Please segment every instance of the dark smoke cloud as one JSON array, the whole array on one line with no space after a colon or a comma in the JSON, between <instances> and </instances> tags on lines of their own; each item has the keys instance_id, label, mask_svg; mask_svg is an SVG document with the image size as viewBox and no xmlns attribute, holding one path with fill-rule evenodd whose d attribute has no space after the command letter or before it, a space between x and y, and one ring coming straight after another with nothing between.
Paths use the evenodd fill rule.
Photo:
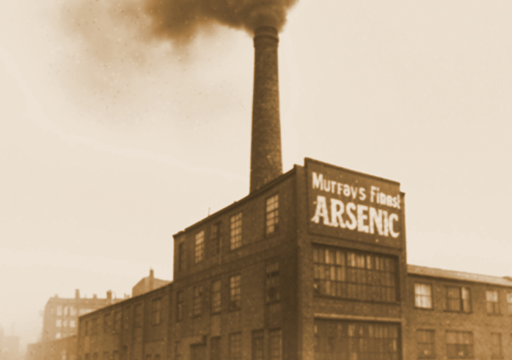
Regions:
<instances>
[{"instance_id":1,"label":"dark smoke cloud","mask_svg":"<svg viewBox=\"0 0 512 360\"><path fill-rule=\"evenodd\" d=\"M285 23L287 10L298 0L144 0L144 11L152 18L151 30L156 36L178 40L187 39L194 35L199 28L213 22L217 22L230 27L244 29L251 32L258 26L274 26L280 31Z\"/></svg>"}]
</instances>

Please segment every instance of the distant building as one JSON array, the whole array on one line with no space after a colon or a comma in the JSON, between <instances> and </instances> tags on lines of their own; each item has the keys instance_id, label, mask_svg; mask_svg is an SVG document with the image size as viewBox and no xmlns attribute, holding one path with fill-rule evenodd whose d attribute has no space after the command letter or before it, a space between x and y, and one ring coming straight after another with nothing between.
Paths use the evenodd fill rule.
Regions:
<instances>
[{"instance_id":1,"label":"distant building","mask_svg":"<svg viewBox=\"0 0 512 360\"><path fill-rule=\"evenodd\" d=\"M73 335L65 338L30 344L27 346L27 350L25 360L76 360L76 352L77 354L76 344L77 336Z\"/></svg>"},{"instance_id":2,"label":"distant building","mask_svg":"<svg viewBox=\"0 0 512 360\"><path fill-rule=\"evenodd\" d=\"M111 304L116 301L120 301L117 299L112 299L112 292L108 290L106 298L99 298L95 295L91 298L80 297L78 288L75 293L75 298L61 298L57 295L49 299L45 307L44 313L42 337L42 341L49 341L75 335L77 332L77 321L79 316Z\"/></svg>"},{"instance_id":3,"label":"distant building","mask_svg":"<svg viewBox=\"0 0 512 360\"><path fill-rule=\"evenodd\" d=\"M8 336L5 335L2 328L0 328L0 360L20 360L21 356L20 345L20 338L14 335Z\"/></svg>"},{"instance_id":4,"label":"distant building","mask_svg":"<svg viewBox=\"0 0 512 360\"><path fill-rule=\"evenodd\" d=\"M132 288L132 297L134 297L156 289L166 285L170 283L170 281L155 278L153 269L150 269L150 273L149 276L142 279Z\"/></svg>"}]
</instances>

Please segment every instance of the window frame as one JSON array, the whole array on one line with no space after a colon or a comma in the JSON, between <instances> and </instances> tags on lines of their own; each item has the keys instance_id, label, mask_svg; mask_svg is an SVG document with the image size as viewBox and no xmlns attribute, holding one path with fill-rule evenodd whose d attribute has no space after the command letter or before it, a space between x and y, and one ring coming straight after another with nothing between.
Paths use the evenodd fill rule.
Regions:
<instances>
[{"instance_id":1,"label":"window frame","mask_svg":"<svg viewBox=\"0 0 512 360\"><path fill-rule=\"evenodd\" d=\"M176 322L179 322L183 320L184 314L184 291L182 290L176 292Z\"/></svg>"},{"instance_id":2,"label":"window frame","mask_svg":"<svg viewBox=\"0 0 512 360\"><path fill-rule=\"evenodd\" d=\"M446 355L448 359L474 359L474 336L473 332L469 331L446 330ZM468 337L472 341L469 343L464 343L464 339L460 342L449 343L449 334L453 334L456 337L461 337L469 335ZM460 355L461 351L466 351L464 350L468 350L468 354L464 355ZM458 353L454 356L452 356L451 352Z\"/></svg>"},{"instance_id":3,"label":"window frame","mask_svg":"<svg viewBox=\"0 0 512 360\"><path fill-rule=\"evenodd\" d=\"M398 265L398 258L393 256L372 253L321 244L315 244L313 248L313 276L314 296L377 303L388 303L395 304L400 302L400 289Z\"/></svg>"},{"instance_id":4,"label":"window frame","mask_svg":"<svg viewBox=\"0 0 512 360\"><path fill-rule=\"evenodd\" d=\"M234 274L229 277L229 300L230 298L229 305L229 310L232 311L237 311L241 309L241 275L239 274ZM235 279L238 278L237 280Z\"/></svg>"},{"instance_id":5,"label":"window frame","mask_svg":"<svg viewBox=\"0 0 512 360\"><path fill-rule=\"evenodd\" d=\"M193 307L192 316L195 317L199 317L202 315L203 305L203 299L204 289L202 285L197 285L199 286L194 286L193 291Z\"/></svg>"},{"instance_id":6,"label":"window frame","mask_svg":"<svg viewBox=\"0 0 512 360\"><path fill-rule=\"evenodd\" d=\"M220 254L221 244L221 229L222 221L218 221L218 222L213 223L210 228L210 243L211 251L212 255L216 255Z\"/></svg>"},{"instance_id":7,"label":"window frame","mask_svg":"<svg viewBox=\"0 0 512 360\"><path fill-rule=\"evenodd\" d=\"M491 358L494 359L502 359L504 358L503 351L503 343L502 334L500 333L491 333ZM497 336L498 342L496 345L495 341L495 336ZM498 353L495 352L495 350L498 350Z\"/></svg>"},{"instance_id":8,"label":"window frame","mask_svg":"<svg viewBox=\"0 0 512 360\"><path fill-rule=\"evenodd\" d=\"M279 193L270 196L266 198L265 203L265 235L268 237L278 233L280 220L279 215Z\"/></svg>"},{"instance_id":9,"label":"window frame","mask_svg":"<svg viewBox=\"0 0 512 360\"><path fill-rule=\"evenodd\" d=\"M234 251L242 247L243 243L243 232L242 234L243 226L243 212L240 211L230 217L230 251Z\"/></svg>"},{"instance_id":10,"label":"window frame","mask_svg":"<svg viewBox=\"0 0 512 360\"><path fill-rule=\"evenodd\" d=\"M240 332L236 332L234 333L230 333L228 337L228 360L242 360L243 355L242 352L242 333ZM236 345L236 349L234 349L234 345ZM233 350L237 350L235 354ZM235 342L236 339L236 344Z\"/></svg>"},{"instance_id":11,"label":"window frame","mask_svg":"<svg viewBox=\"0 0 512 360\"><path fill-rule=\"evenodd\" d=\"M278 302L281 300L280 295L280 264L278 260L274 260L266 263L265 270L265 303L268 304Z\"/></svg>"},{"instance_id":12,"label":"window frame","mask_svg":"<svg viewBox=\"0 0 512 360\"><path fill-rule=\"evenodd\" d=\"M456 285L445 285L445 311L450 312L464 313L468 314L472 313L472 295L470 286ZM459 309L450 309L450 299L458 299L459 304L458 305ZM449 289L458 289L458 298L453 297L449 297ZM466 303L468 308L466 310L465 307L464 290L467 290L468 298Z\"/></svg>"},{"instance_id":13,"label":"window frame","mask_svg":"<svg viewBox=\"0 0 512 360\"><path fill-rule=\"evenodd\" d=\"M211 303L210 310L212 315L220 313L222 310L222 283L220 279L218 279L211 282ZM216 284L218 284L218 289L214 289Z\"/></svg>"},{"instance_id":14,"label":"window frame","mask_svg":"<svg viewBox=\"0 0 512 360\"><path fill-rule=\"evenodd\" d=\"M433 310L434 308L433 290L433 286L431 283L423 282L415 282L414 285L414 305L416 309L429 310ZM417 293L417 285L422 286L426 286L430 289L430 293L428 296L424 294L421 294ZM418 297L421 299L429 298L430 300L430 307L427 307L418 305Z\"/></svg>"},{"instance_id":15,"label":"window frame","mask_svg":"<svg viewBox=\"0 0 512 360\"><path fill-rule=\"evenodd\" d=\"M194 251L194 260L195 264L202 263L205 259L205 234L204 230L203 230L195 234Z\"/></svg>"},{"instance_id":16,"label":"window frame","mask_svg":"<svg viewBox=\"0 0 512 360\"><path fill-rule=\"evenodd\" d=\"M416 341L418 353L418 359L436 359L435 342L435 330L429 329L416 329ZM429 335L420 340L420 333L427 334ZM425 354L425 350L429 350L430 347L431 353L429 354ZM431 342L425 341L419 341L425 339L427 340L431 340ZM423 350L423 354L419 352Z\"/></svg>"},{"instance_id":17,"label":"window frame","mask_svg":"<svg viewBox=\"0 0 512 360\"><path fill-rule=\"evenodd\" d=\"M153 299L152 298L151 307L152 314L151 319L152 325L160 325L162 322L162 297L158 297Z\"/></svg>"},{"instance_id":18,"label":"window frame","mask_svg":"<svg viewBox=\"0 0 512 360\"><path fill-rule=\"evenodd\" d=\"M499 290L493 290L487 289L485 293L486 299L486 309L487 315L501 315ZM492 294L491 293L496 296L496 301L489 300L489 294Z\"/></svg>"}]
</instances>

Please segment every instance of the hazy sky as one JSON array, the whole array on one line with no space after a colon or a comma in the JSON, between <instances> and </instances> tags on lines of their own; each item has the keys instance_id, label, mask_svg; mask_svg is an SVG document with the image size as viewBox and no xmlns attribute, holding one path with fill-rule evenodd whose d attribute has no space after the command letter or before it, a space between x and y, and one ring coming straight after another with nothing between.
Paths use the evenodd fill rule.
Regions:
<instances>
[{"instance_id":1,"label":"hazy sky","mask_svg":"<svg viewBox=\"0 0 512 360\"><path fill-rule=\"evenodd\" d=\"M253 63L253 40L244 32L214 25L204 29L187 45L145 40L129 22L111 23L100 6L91 10L89 28L72 27L79 19L72 5L75 0L18 0L0 2L0 324L9 335L12 324L25 343L37 341L43 324L40 314L50 296L72 297L76 288L89 297L111 290L120 298L153 267L157 278L172 279L172 234L248 194ZM303 163L304 156L398 181L406 195L408 263L494 275L512 275L510 226L512 195L512 21L512 2L473 0L388 1L334 0L300 0L290 13L279 44L280 88L284 171Z\"/></svg>"}]
</instances>

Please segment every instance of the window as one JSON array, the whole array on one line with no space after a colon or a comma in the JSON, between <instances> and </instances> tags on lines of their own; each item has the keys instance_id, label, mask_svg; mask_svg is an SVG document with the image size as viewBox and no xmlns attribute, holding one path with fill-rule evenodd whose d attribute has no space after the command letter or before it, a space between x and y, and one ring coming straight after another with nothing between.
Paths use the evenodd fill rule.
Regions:
<instances>
[{"instance_id":1,"label":"window","mask_svg":"<svg viewBox=\"0 0 512 360\"><path fill-rule=\"evenodd\" d=\"M110 313L106 314L105 313L103 320L103 331L106 335L107 334L110 332Z\"/></svg>"},{"instance_id":2,"label":"window","mask_svg":"<svg viewBox=\"0 0 512 360\"><path fill-rule=\"evenodd\" d=\"M235 310L240 309L241 303L241 298L240 279L241 281L240 275L235 275L230 277L230 307L229 305L230 310Z\"/></svg>"},{"instance_id":3,"label":"window","mask_svg":"<svg viewBox=\"0 0 512 360\"><path fill-rule=\"evenodd\" d=\"M512 315L512 293L508 293L506 294L507 296L507 302L508 314Z\"/></svg>"},{"instance_id":4,"label":"window","mask_svg":"<svg viewBox=\"0 0 512 360\"><path fill-rule=\"evenodd\" d=\"M220 337L213 337L211 338L210 347L210 360L221 360L220 343Z\"/></svg>"},{"instance_id":5,"label":"window","mask_svg":"<svg viewBox=\"0 0 512 360\"><path fill-rule=\"evenodd\" d=\"M211 244L211 248L212 254L219 254L220 252L221 238L221 232L220 234L221 226L221 222L216 222L218 223L213 224L211 228L210 240Z\"/></svg>"},{"instance_id":6,"label":"window","mask_svg":"<svg viewBox=\"0 0 512 360\"><path fill-rule=\"evenodd\" d=\"M157 325L161 323L161 298L157 298L152 300L152 323L153 325Z\"/></svg>"},{"instance_id":7,"label":"window","mask_svg":"<svg viewBox=\"0 0 512 360\"><path fill-rule=\"evenodd\" d=\"M184 242L180 242L178 246L178 269L179 271L183 271L185 268L185 255Z\"/></svg>"},{"instance_id":8,"label":"window","mask_svg":"<svg viewBox=\"0 0 512 360\"><path fill-rule=\"evenodd\" d=\"M196 286L195 288L194 286L193 306L193 316L197 317L201 315L202 311L202 303L203 287L201 286Z\"/></svg>"},{"instance_id":9,"label":"window","mask_svg":"<svg viewBox=\"0 0 512 360\"><path fill-rule=\"evenodd\" d=\"M229 335L229 360L241 360L242 356L241 343L241 333L235 333Z\"/></svg>"},{"instance_id":10,"label":"window","mask_svg":"<svg viewBox=\"0 0 512 360\"><path fill-rule=\"evenodd\" d=\"M58 319L57 321L56 319L56 327L61 327L62 325L62 320Z\"/></svg>"},{"instance_id":11,"label":"window","mask_svg":"<svg viewBox=\"0 0 512 360\"><path fill-rule=\"evenodd\" d=\"M212 286L211 291L212 292L211 299L211 310L212 314L219 313L221 310L221 282L222 281L219 280L212 282Z\"/></svg>"},{"instance_id":12,"label":"window","mask_svg":"<svg viewBox=\"0 0 512 360\"><path fill-rule=\"evenodd\" d=\"M498 291L494 291L488 290L486 292L486 296L487 314L500 314L499 304Z\"/></svg>"},{"instance_id":13,"label":"window","mask_svg":"<svg viewBox=\"0 0 512 360\"><path fill-rule=\"evenodd\" d=\"M450 359L474 359L473 344L473 332L446 331L447 341L447 357Z\"/></svg>"},{"instance_id":14,"label":"window","mask_svg":"<svg viewBox=\"0 0 512 360\"><path fill-rule=\"evenodd\" d=\"M84 320L83 322L84 336L88 336L89 334L89 325L87 320Z\"/></svg>"},{"instance_id":15,"label":"window","mask_svg":"<svg viewBox=\"0 0 512 360\"><path fill-rule=\"evenodd\" d=\"M114 312L113 325L113 333L119 333L121 329L122 314L121 311L116 311Z\"/></svg>"},{"instance_id":16,"label":"window","mask_svg":"<svg viewBox=\"0 0 512 360\"><path fill-rule=\"evenodd\" d=\"M341 298L381 302L394 302L398 300L396 273L397 264L395 258L365 253L360 253L322 246L316 246L313 251L314 267L314 285L316 294Z\"/></svg>"},{"instance_id":17,"label":"window","mask_svg":"<svg viewBox=\"0 0 512 360\"><path fill-rule=\"evenodd\" d=\"M130 312L131 308L128 306L123 309L123 313L124 321L123 319L124 329L126 330L130 328Z\"/></svg>"},{"instance_id":18,"label":"window","mask_svg":"<svg viewBox=\"0 0 512 360\"><path fill-rule=\"evenodd\" d=\"M432 309L432 288L430 284L426 284L416 283L414 284L415 298L415 305L417 308Z\"/></svg>"},{"instance_id":19,"label":"window","mask_svg":"<svg viewBox=\"0 0 512 360\"><path fill-rule=\"evenodd\" d=\"M75 316L77 315L77 311L75 307L71 306L70 309L70 314L71 316Z\"/></svg>"},{"instance_id":20,"label":"window","mask_svg":"<svg viewBox=\"0 0 512 360\"><path fill-rule=\"evenodd\" d=\"M434 330L416 330L416 334L418 353L418 359L426 359L435 358L435 347L434 343L435 339L435 334Z\"/></svg>"},{"instance_id":21,"label":"window","mask_svg":"<svg viewBox=\"0 0 512 360\"><path fill-rule=\"evenodd\" d=\"M60 339L62 337L60 332L57 332L55 337L56 339Z\"/></svg>"},{"instance_id":22,"label":"window","mask_svg":"<svg viewBox=\"0 0 512 360\"><path fill-rule=\"evenodd\" d=\"M279 222L279 211L278 213L279 199L278 194L266 199L266 234L269 235L274 233L278 230Z\"/></svg>"},{"instance_id":23,"label":"window","mask_svg":"<svg viewBox=\"0 0 512 360\"><path fill-rule=\"evenodd\" d=\"M495 359L499 359L503 358L502 344L501 335L500 333L493 333L491 334L492 340L492 358Z\"/></svg>"},{"instance_id":24,"label":"window","mask_svg":"<svg viewBox=\"0 0 512 360\"><path fill-rule=\"evenodd\" d=\"M74 328L75 326L76 328L76 320L70 320L69 322L69 326Z\"/></svg>"},{"instance_id":25,"label":"window","mask_svg":"<svg viewBox=\"0 0 512 360\"><path fill-rule=\"evenodd\" d=\"M62 316L62 306L58 306L57 309L57 314L58 316Z\"/></svg>"},{"instance_id":26,"label":"window","mask_svg":"<svg viewBox=\"0 0 512 360\"><path fill-rule=\"evenodd\" d=\"M142 318L143 314L142 309L142 304L136 304L134 310L135 310L134 319L134 326L135 328L142 327L142 323L143 319Z\"/></svg>"},{"instance_id":27,"label":"window","mask_svg":"<svg viewBox=\"0 0 512 360\"><path fill-rule=\"evenodd\" d=\"M279 265L278 261L273 263L267 264L266 269L266 302L268 303L275 302L280 300L279 283Z\"/></svg>"},{"instance_id":28,"label":"window","mask_svg":"<svg viewBox=\"0 0 512 360\"><path fill-rule=\"evenodd\" d=\"M264 360L264 334L262 330L258 330L260 331L253 331L252 334L252 360Z\"/></svg>"},{"instance_id":29,"label":"window","mask_svg":"<svg viewBox=\"0 0 512 360\"><path fill-rule=\"evenodd\" d=\"M230 250L234 250L242 246L242 214L241 212L237 214L232 216L231 215L230 232Z\"/></svg>"},{"instance_id":30,"label":"window","mask_svg":"<svg viewBox=\"0 0 512 360\"><path fill-rule=\"evenodd\" d=\"M180 341L176 341L175 343L174 352L174 359L176 360L180 360L181 358L180 345Z\"/></svg>"},{"instance_id":31,"label":"window","mask_svg":"<svg viewBox=\"0 0 512 360\"><path fill-rule=\"evenodd\" d=\"M281 330L271 330L269 333L269 359L272 360L281 360L282 358L282 343Z\"/></svg>"},{"instance_id":32,"label":"window","mask_svg":"<svg viewBox=\"0 0 512 360\"><path fill-rule=\"evenodd\" d=\"M96 335L98 334L99 326L98 322L98 318L94 318L93 320L92 318L92 335Z\"/></svg>"},{"instance_id":33,"label":"window","mask_svg":"<svg viewBox=\"0 0 512 360\"><path fill-rule=\"evenodd\" d=\"M471 311L470 292L469 288L465 287L460 287L449 286L446 287L447 301L447 311L469 312Z\"/></svg>"},{"instance_id":34,"label":"window","mask_svg":"<svg viewBox=\"0 0 512 360\"><path fill-rule=\"evenodd\" d=\"M384 359L395 360L400 359L399 330L399 325L395 324L370 322L358 322L323 320L315 320L314 324L315 342L315 360L335 359L366 360Z\"/></svg>"},{"instance_id":35,"label":"window","mask_svg":"<svg viewBox=\"0 0 512 360\"><path fill-rule=\"evenodd\" d=\"M205 255L204 236L204 231L202 231L196 234L195 243L195 263L199 263L205 259Z\"/></svg>"},{"instance_id":36,"label":"window","mask_svg":"<svg viewBox=\"0 0 512 360\"><path fill-rule=\"evenodd\" d=\"M177 296L176 307L177 305L176 312L176 319L177 321L181 321L183 318L183 291L179 291L178 293L177 291Z\"/></svg>"},{"instance_id":37,"label":"window","mask_svg":"<svg viewBox=\"0 0 512 360\"><path fill-rule=\"evenodd\" d=\"M67 306L64 306L63 311L64 309L64 316L68 316L69 312L69 310Z\"/></svg>"}]
</instances>

